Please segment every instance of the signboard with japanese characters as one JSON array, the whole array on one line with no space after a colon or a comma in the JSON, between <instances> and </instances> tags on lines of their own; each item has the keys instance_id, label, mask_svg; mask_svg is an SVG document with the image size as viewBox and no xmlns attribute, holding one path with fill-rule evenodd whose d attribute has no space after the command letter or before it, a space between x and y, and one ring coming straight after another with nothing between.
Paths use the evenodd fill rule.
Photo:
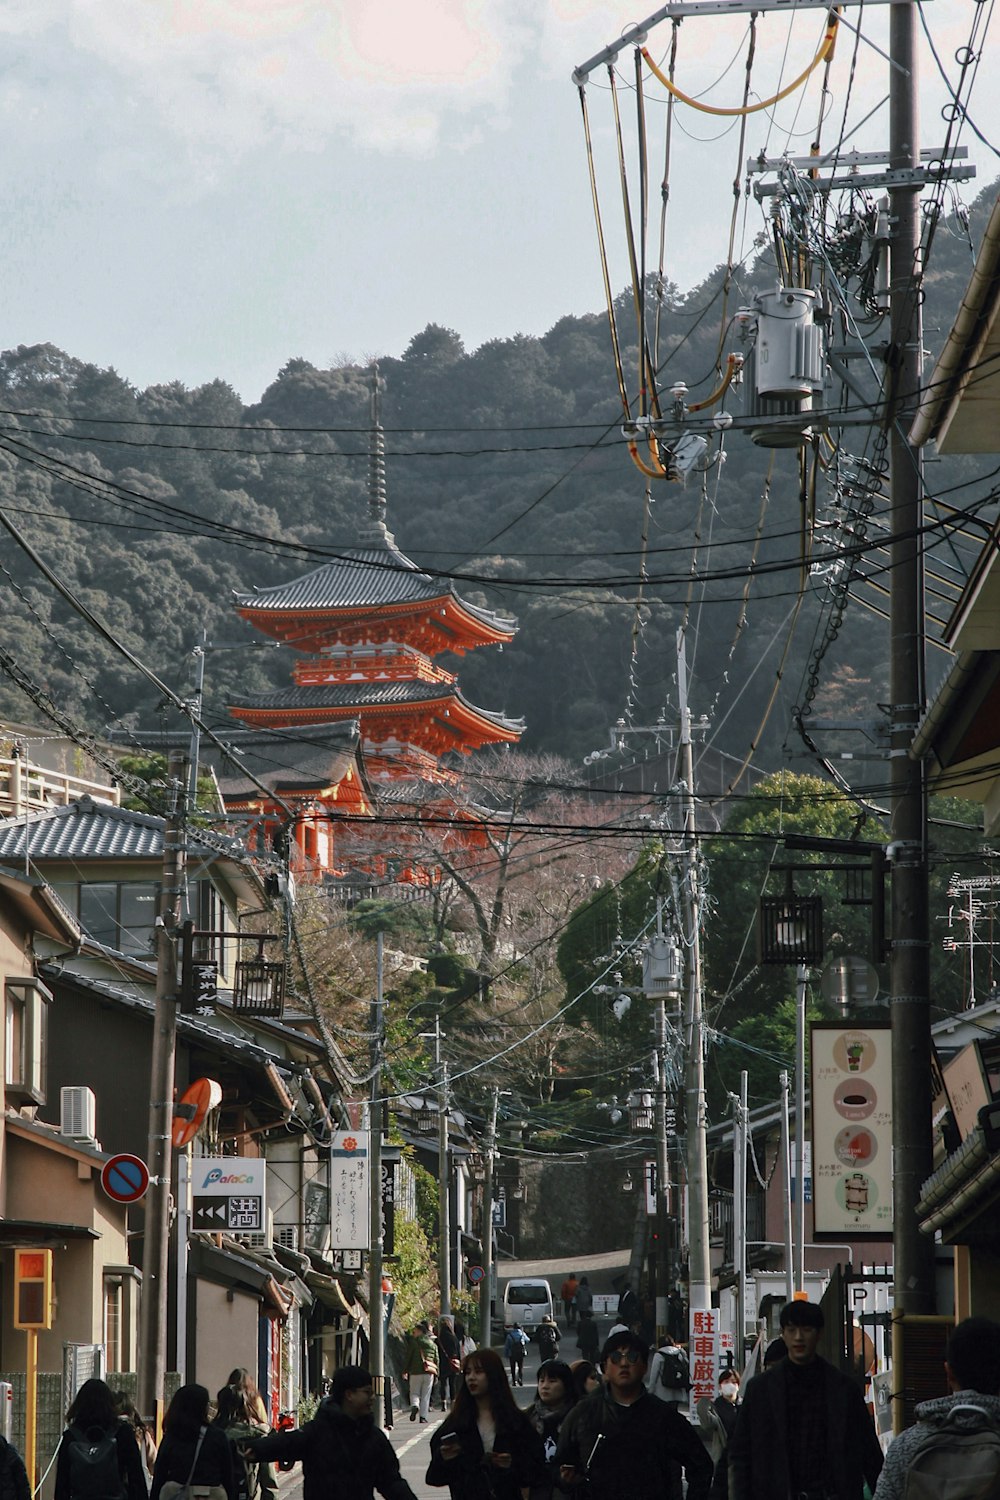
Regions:
<instances>
[{"instance_id":1,"label":"signboard with japanese characters","mask_svg":"<svg viewBox=\"0 0 1000 1500\"><path fill-rule=\"evenodd\" d=\"M395 1254L395 1199L396 1161L383 1159L381 1165L382 1256L391 1256Z\"/></svg>"},{"instance_id":2,"label":"signboard with japanese characters","mask_svg":"<svg viewBox=\"0 0 1000 1500\"><path fill-rule=\"evenodd\" d=\"M264 1211L266 1195L266 1164L263 1158L229 1157L197 1157L192 1166L192 1216L191 1227L194 1232L211 1232L237 1234L261 1232L264 1227Z\"/></svg>"},{"instance_id":3,"label":"signboard with japanese characters","mask_svg":"<svg viewBox=\"0 0 1000 1500\"><path fill-rule=\"evenodd\" d=\"M722 1361L718 1310L694 1310L690 1315L689 1359L691 1387L690 1398L694 1409L702 1395L713 1401L718 1392L718 1377Z\"/></svg>"},{"instance_id":4,"label":"signboard with japanese characters","mask_svg":"<svg viewBox=\"0 0 1000 1500\"><path fill-rule=\"evenodd\" d=\"M811 1027L812 1160L814 1231L816 1240L892 1239L891 1089L892 1085L890 1030L889 1026L848 1026L838 1023L814 1023Z\"/></svg>"},{"instance_id":5,"label":"signboard with japanese characters","mask_svg":"<svg viewBox=\"0 0 1000 1500\"><path fill-rule=\"evenodd\" d=\"M363 1250L370 1245L369 1139L367 1130L349 1130L334 1133L331 1154L331 1192L332 1248Z\"/></svg>"}]
</instances>

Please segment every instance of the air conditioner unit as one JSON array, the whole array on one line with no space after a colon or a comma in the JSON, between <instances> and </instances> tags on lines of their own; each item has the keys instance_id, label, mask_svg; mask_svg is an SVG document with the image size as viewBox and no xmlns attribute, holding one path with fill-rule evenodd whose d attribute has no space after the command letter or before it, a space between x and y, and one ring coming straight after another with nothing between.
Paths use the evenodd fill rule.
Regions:
<instances>
[{"instance_id":1,"label":"air conditioner unit","mask_svg":"<svg viewBox=\"0 0 1000 1500\"><path fill-rule=\"evenodd\" d=\"M68 1138L81 1142L96 1143L96 1097L94 1091L86 1086L65 1086L60 1089L60 1133Z\"/></svg>"},{"instance_id":2,"label":"air conditioner unit","mask_svg":"<svg viewBox=\"0 0 1000 1500\"><path fill-rule=\"evenodd\" d=\"M249 1249L270 1251L273 1247L274 1237L273 1216L272 1211L268 1209L265 1216L265 1227L259 1231L247 1231L236 1233L235 1238Z\"/></svg>"},{"instance_id":3,"label":"air conditioner unit","mask_svg":"<svg viewBox=\"0 0 1000 1500\"><path fill-rule=\"evenodd\" d=\"M295 1225L281 1225L274 1230L274 1240L276 1244L285 1249L298 1252L299 1246L299 1227Z\"/></svg>"}]
</instances>

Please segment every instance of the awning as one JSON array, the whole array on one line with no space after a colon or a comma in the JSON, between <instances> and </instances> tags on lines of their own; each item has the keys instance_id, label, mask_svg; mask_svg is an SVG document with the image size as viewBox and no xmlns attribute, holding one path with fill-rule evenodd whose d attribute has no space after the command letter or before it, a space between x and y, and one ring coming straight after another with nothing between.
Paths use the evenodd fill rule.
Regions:
<instances>
[{"instance_id":1,"label":"awning","mask_svg":"<svg viewBox=\"0 0 1000 1500\"><path fill-rule=\"evenodd\" d=\"M216 1246L192 1240L191 1267L195 1274L225 1287L241 1286L257 1294L266 1307L284 1318L294 1305L294 1299L290 1291L281 1286L273 1274L258 1263Z\"/></svg>"},{"instance_id":2,"label":"awning","mask_svg":"<svg viewBox=\"0 0 1000 1500\"><path fill-rule=\"evenodd\" d=\"M70 1240L98 1240L101 1236L96 1230L80 1225L53 1223L43 1221L2 1219L0 1223L0 1248L21 1247L55 1248Z\"/></svg>"},{"instance_id":3,"label":"awning","mask_svg":"<svg viewBox=\"0 0 1000 1500\"><path fill-rule=\"evenodd\" d=\"M348 1299L338 1279L310 1269L305 1276L306 1283L318 1302L335 1314L357 1317L359 1312L357 1304Z\"/></svg>"}]
</instances>

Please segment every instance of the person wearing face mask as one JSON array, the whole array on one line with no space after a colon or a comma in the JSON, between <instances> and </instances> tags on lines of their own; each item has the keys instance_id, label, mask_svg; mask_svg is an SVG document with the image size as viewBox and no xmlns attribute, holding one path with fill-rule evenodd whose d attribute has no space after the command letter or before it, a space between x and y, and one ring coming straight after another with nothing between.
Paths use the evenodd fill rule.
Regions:
<instances>
[{"instance_id":1,"label":"person wearing face mask","mask_svg":"<svg viewBox=\"0 0 1000 1500\"><path fill-rule=\"evenodd\" d=\"M728 1445L736 1425L741 1385L739 1373L732 1367L723 1370L719 1378L719 1390L714 1400L702 1396L697 1405L699 1433L715 1466L711 1493L714 1500L726 1500L728 1493Z\"/></svg>"}]
</instances>

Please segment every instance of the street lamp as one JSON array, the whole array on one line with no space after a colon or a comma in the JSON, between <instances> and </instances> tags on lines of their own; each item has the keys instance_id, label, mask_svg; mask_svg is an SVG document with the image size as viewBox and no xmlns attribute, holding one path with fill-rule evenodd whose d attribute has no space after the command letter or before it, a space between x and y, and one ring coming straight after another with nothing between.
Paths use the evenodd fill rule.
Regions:
<instances>
[{"instance_id":1,"label":"street lamp","mask_svg":"<svg viewBox=\"0 0 1000 1500\"><path fill-rule=\"evenodd\" d=\"M648 1091L633 1091L628 1098L629 1125L633 1133L642 1134L651 1132L655 1126L656 1116L652 1094Z\"/></svg>"},{"instance_id":2,"label":"street lamp","mask_svg":"<svg viewBox=\"0 0 1000 1500\"><path fill-rule=\"evenodd\" d=\"M791 869L786 871L786 890L780 897L761 897L759 901L757 931L758 962L763 965L796 965L795 1097L796 1127L794 1159L796 1188L794 1239L791 1270L793 1292L804 1290L805 1198L805 1041L808 965L822 963L823 951L822 897L796 895Z\"/></svg>"}]
</instances>

